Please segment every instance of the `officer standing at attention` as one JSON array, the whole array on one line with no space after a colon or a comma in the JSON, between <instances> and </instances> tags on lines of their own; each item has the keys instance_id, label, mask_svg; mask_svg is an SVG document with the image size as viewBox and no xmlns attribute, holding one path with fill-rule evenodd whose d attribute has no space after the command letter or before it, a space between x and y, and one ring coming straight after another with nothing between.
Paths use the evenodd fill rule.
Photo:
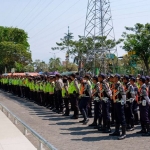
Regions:
<instances>
[{"instance_id":1,"label":"officer standing at attention","mask_svg":"<svg viewBox=\"0 0 150 150\"><path fill-rule=\"evenodd\" d=\"M133 108L132 106L134 117L134 125L138 125L139 123L138 109L138 88L136 84L135 85L136 79L133 77L130 78L130 83L133 87L134 88L135 98L133 102Z\"/></svg>"},{"instance_id":2,"label":"officer standing at attention","mask_svg":"<svg viewBox=\"0 0 150 150\"><path fill-rule=\"evenodd\" d=\"M102 102L102 112L103 124L103 128L99 129L99 131L102 131L104 133L109 133L111 132L110 125L110 115L109 111L110 105L110 100L112 96L112 92L111 91L108 82L107 84L105 77L106 79L106 75L102 73L101 73L98 78L99 78L100 84L100 98Z\"/></svg>"},{"instance_id":3,"label":"officer standing at attention","mask_svg":"<svg viewBox=\"0 0 150 150\"><path fill-rule=\"evenodd\" d=\"M93 123L88 126L90 126L95 128L96 129L101 128L102 124L101 126L102 120L102 103L99 97L100 90L99 85L100 83L98 81L98 77L96 76L94 76L92 82L93 80L94 87L92 93L92 98L94 101L94 118ZM98 124L97 122L98 120Z\"/></svg>"},{"instance_id":4,"label":"officer standing at attention","mask_svg":"<svg viewBox=\"0 0 150 150\"><path fill-rule=\"evenodd\" d=\"M115 128L115 132L114 132L108 135L113 136L120 136L118 139L119 140L121 140L125 138L126 136L126 122L125 117L124 106L126 102L126 94L124 90L123 86L120 82L120 80L121 76L118 74L117 73L114 77L114 85L113 98L114 102L115 114L116 123ZM121 137L120 135L120 130L119 132L120 126L121 125L122 127L122 132Z\"/></svg>"},{"instance_id":5,"label":"officer standing at attention","mask_svg":"<svg viewBox=\"0 0 150 150\"><path fill-rule=\"evenodd\" d=\"M56 112L59 113L63 113L63 105L62 94L63 82L60 75L58 74L56 74L55 91L56 89Z\"/></svg>"},{"instance_id":6,"label":"officer standing at attention","mask_svg":"<svg viewBox=\"0 0 150 150\"><path fill-rule=\"evenodd\" d=\"M71 74L70 77L72 81L71 82L69 86L70 86L71 90L70 96L71 104L73 108L74 114L71 118L72 119L78 119L79 111L78 103L79 89L78 80L77 82L76 75L75 74Z\"/></svg>"},{"instance_id":7,"label":"officer standing at attention","mask_svg":"<svg viewBox=\"0 0 150 150\"><path fill-rule=\"evenodd\" d=\"M142 129L139 133L142 133L142 136L150 136L150 126L149 113L148 115L149 110L150 100L148 96L148 92L147 87L145 83L146 82L146 78L142 76L141 78L140 76L139 82L140 86L139 93L139 102L138 100L140 111L140 118Z\"/></svg>"},{"instance_id":8,"label":"officer standing at attention","mask_svg":"<svg viewBox=\"0 0 150 150\"><path fill-rule=\"evenodd\" d=\"M88 104L91 97L91 88L87 80L82 79L81 81L80 92L80 98L81 98L79 106L80 111L82 114L84 119L82 121L78 121L84 124L87 124L89 120L87 117L88 115Z\"/></svg>"},{"instance_id":9,"label":"officer standing at attention","mask_svg":"<svg viewBox=\"0 0 150 150\"><path fill-rule=\"evenodd\" d=\"M135 98L135 94L134 89L132 84L130 84L129 80L129 76L125 75L123 78L124 88L126 93L126 97L125 112L127 127L125 128L129 131L133 131L134 129L134 123L133 108L132 110L133 106L133 102Z\"/></svg>"}]
</instances>

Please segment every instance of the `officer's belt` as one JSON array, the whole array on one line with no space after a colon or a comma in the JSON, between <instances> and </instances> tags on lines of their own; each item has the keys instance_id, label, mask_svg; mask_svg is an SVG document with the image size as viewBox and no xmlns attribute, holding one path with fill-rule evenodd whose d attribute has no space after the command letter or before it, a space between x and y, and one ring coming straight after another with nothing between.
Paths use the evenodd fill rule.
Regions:
<instances>
[{"instance_id":1,"label":"officer's belt","mask_svg":"<svg viewBox=\"0 0 150 150\"><path fill-rule=\"evenodd\" d=\"M108 97L101 97L101 98L104 102L108 102L109 97L108 99Z\"/></svg>"},{"instance_id":2,"label":"officer's belt","mask_svg":"<svg viewBox=\"0 0 150 150\"><path fill-rule=\"evenodd\" d=\"M91 96L81 95L81 97L89 97Z\"/></svg>"},{"instance_id":3,"label":"officer's belt","mask_svg":"<svg viewBox=\"0 0 150 150\"><path fill-rule=\"evenodd\" d=\"M99 97L95 97L94 100L95 101L99 102L100 100L100 98Z\"/></svg>"},{"instance_id":4,"label":"officer's belt","mask_svg":"<svg viewBox=\"0 0 150 150\"><path fill-rule=\"evenodd\" d=\"M138 100L138 104L141 104L144 99L139 101Z\"/></svg>"},{"instance_id":5,"label":"officer's belt","mask_svg":"<svg viewBox=\"0 0 150 150\"><path fill-rule=\"evenodd\" d=\"M121 100L117 99L116 98L115 103L121 103Z\"/></svg>"}]
</instances>

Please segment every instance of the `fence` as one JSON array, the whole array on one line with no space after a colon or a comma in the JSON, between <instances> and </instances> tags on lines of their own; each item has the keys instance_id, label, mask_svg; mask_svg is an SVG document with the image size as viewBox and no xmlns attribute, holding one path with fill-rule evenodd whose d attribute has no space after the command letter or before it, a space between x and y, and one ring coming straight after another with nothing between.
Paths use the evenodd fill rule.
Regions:
<instances>
[{"instance_id":1,"label":"fence","mask_svg":"<svg viewBox=\"0 0 150 150\"><path fill-rule=\"evenodd\" d=\"M4 106L0 103L1 108L2 112L6 112L8 118L12 116L14 121L15 126L18 122L23 126L24 130L23 133L26 137L27 133L28 132L29 132L37 139L39 143L39 148L38 146L37 150L43 150L43 145L49 149L50 150L57 150L57 149L42 137L32 129L26 124L16 116Z\"/></svg>"}]
</instances>

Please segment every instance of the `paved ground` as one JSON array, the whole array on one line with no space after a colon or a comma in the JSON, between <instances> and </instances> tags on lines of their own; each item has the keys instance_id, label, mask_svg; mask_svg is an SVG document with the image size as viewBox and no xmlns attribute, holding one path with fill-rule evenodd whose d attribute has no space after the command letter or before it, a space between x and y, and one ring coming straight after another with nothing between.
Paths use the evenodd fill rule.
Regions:
<instances>
[{"instance_id":1,"label":"paved ground","mask_svg":"<svg viewBox=\"0 0 150 150\"><path fill-rule=\"evenodd\" d=\"M139 127L137 126L135 131L127 133L127 137L126 139L122 141L118 141L116 137L110 137L106 134L98 133L97 130L91 128L86 125L83 125L77 122L82 119L76 120L70 120L69 117L64 117L58 114L56 114L49 110L43 107L37 105L32 102L28 102L27 100L16 97L11 95L11 94L0 91L0 102L4 105L17 116L23 121L27 124L43 137L53 145L59 150L114 150L135 150L139 149L144 150L150 150L150 137L143 137L136 134L135 132L139 130ZM36 147L38 144L35 139L33 139L30 135L28 136L27 136ZM91 123L93 119L94 118L92 118L89 123Z\"/></svg>"},{"instance_id":2,"label":"paved ground","mask_svg":"<svg viewBox=\"0 0 150 150\"><path fill-rule=\"evenodd\" d=\"M7 117L1 110L0 113L0 121L1 119L0 128L0 150L36 150L36 149L31 143L18 129Z\"/></svg>"}]
</instances>

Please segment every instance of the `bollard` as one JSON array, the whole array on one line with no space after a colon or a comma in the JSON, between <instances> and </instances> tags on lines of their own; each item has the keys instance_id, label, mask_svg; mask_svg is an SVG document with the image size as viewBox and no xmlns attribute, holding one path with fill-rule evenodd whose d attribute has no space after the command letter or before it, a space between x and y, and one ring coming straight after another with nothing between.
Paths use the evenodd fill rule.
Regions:
<instances>
[{"instance_id":1,"label":"bollard","mask_svg":"<svg viewBox=\"0 0 150 150\"><path fill-rule=\"evenodd\" d=\"M38 150L43 150L43 145L41 141L39 141L39 146Z\"/></svg>"},{"instance_id":2,"label":"bollard","mask_svg":"<svg viewBox=\"0 0 150 150\"><path fill-rule=\"evenodd\" d=\"M9 112L7 112L7 116L9 119L10 115Z\"/></svg>"},{"instance_id":3,"label":"bollard","mask_svg":"<svg viewBox=\"0 0 150 150\"><path fill-rule=\"evenodd\" d=\"M24 126L24 134L26 137L27 133L27 130Z\"/></svg>"},{"instance_id":4,"label":"bollard","mask_svg":"<svg viewBox=\"0 0 150 150\"><path fill-rule=\"evenodd\" d=\"M14 118L14 124L17 125L17 120L18 119Z\"/></svg>"}]
</instances>

